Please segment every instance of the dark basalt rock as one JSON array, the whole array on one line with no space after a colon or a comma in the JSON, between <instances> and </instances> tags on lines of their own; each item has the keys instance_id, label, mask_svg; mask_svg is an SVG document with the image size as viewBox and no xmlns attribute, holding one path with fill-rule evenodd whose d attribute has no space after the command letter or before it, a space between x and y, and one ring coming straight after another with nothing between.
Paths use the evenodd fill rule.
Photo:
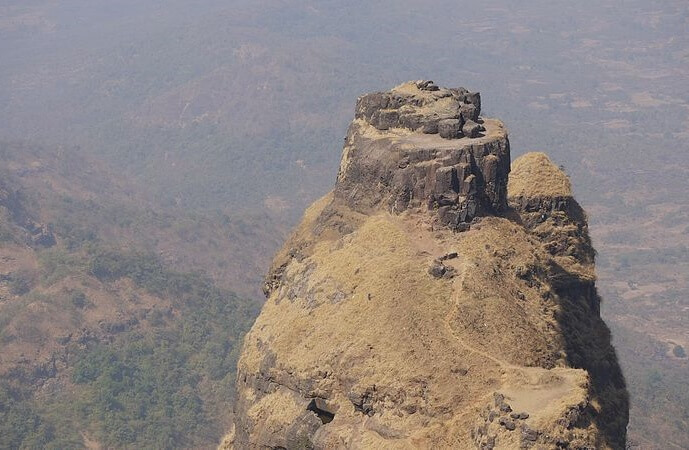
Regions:
<instances>
[{"instance_id":1,"label":"dark basalt rock","mask_svg":"<svg viewBox=\"0 0 689 450\"><path fill-rule=\"evenodd\" d=\"M524 420L529 418L529 414L525 412L521 412L519 413L511 413L510 416L511 418L516 419Z\"/></svg>"},{"instance_id":2,"label":"dark basalt rock","mask_svg":"<svg viewBox=\"0 0 689 450\"><path fill-rule=\"evenodd\" d=\"M334 194L355 210L362 212L381 207L395 213L414 208L427 208L439 223L458 231L468 229L468 225L475 217L500 213L506 208L507 178L510 168L510 154L507 134L500 121L480 118L480 95L461 88L454 89L440 88L428 80L402 84L388 92L368 94L358 99L355 116L345 140L344 155Z\"/></svg>"},{"instance_id":3,"label":"dark basalt rock","mask_svg":"<svg viewBox=\"0 0 689 450\"><path fill-rule=\"evenodd\" d=\"M442 137L446 139L457 139L462 137L462 119L443 119L438 122L438 134Z\"/></svg>"},{"instance_id":4,"label":"dark basalt rock","mask_svg":"<svg viewBox=\"0 0 689 450\"><path fill-rule=\"evenodd\" d=\"M531 442L535 442L538 440L540 433L536 430L532 429L529 427L525 425L523 425L521 429L521 433L522 441Z\"/></svg>"},{"instance_id":5,"label":"dark basalt rock","mask_svg":"<svg viewBox=\"0 0 689 450\"><path fill-rule=\"evenodd\" d=\"M477 123L470 119L463 125L461 130L464 135L470 138L474 138L478 137L481 130L481 126Z\"/></svg>"},{"instance_id":6,"label":"dark basalt rock","mask_svg":"<svg viewBox=\"0 0 689 450\"><path fill-rule=\"evenodd\" d=\"M48 248L56 245L56 238L50 225L37 222L33 217L24 207L23 196L21 192L12 189L0 179L0 209L6 209L9 216L14 225L22 229L25 235L25 241L30 247L37 248Z\"/></svg>"},{"instance_id":7,"label":"dark basalt rock","mask_svg":"<svg viewBox=\"0 0 689 450\"><path fill-rule=\"evenodd\" d=\"M437 278L442 278L445 273L445 266L441 264L433 264L429 269L429 274L434 277Z\"/></svg>"},{"instance_id":8,"label":"dark basalt rock","mask_svg":"<svg viewBox=\"0 0 689 450\"><path fill-rule=\"evenodd\" d=\"M502 418L499 420L499 424L503 426L506 430L512 431L516 429L516 425L515 424L512 420Z\"/></svg>"}]
</instances>

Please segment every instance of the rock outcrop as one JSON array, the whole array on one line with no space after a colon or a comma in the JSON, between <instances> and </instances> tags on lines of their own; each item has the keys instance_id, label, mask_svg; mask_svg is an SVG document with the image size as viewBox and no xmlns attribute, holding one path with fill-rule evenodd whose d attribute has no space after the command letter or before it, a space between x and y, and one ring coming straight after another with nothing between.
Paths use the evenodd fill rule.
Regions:
<instances>
[{"instance_id":1,"label":"rock outcrop","mask_svg":"<svg viewBox=\"0 0 689 450\"><path fill-rule=\"evenodd\" d=\"M400 85L389 92L369 94L358 98L355 118L348 131L334 195L352 209L365 213L379 208L396 213L422 206L433 211L437 221L456 229L464 229L475 217L503 212L507 203L507 175L510 169L510 149L506 130L499 120L480 118L480 95L463 89L442 89L429 82L411 82Z\"/></svg>"},{"instance_id":2,"label":"rock outcrop","mask_svg":"<svg viewBox=\"0 0 689 450\"><path fill-rule=\"evenodd\" d=\"M509 144L504 126L499 121L480 117L480 96L461 89L442 89L429 82L415 82L358 99L356 117L349 129L335 189L308 209L301 223L275 259L265 284L266 305L245 340L238 367L235 424L222 447L239 449L346 448L624 448L628 398L607 328L600 318L593 266L594 254L587 231L586 216L572 197L567 177L542 154L530 154L515 161L509 178ZM483 128L458 133L470 120Z\"/></svg>"}]
</instances>

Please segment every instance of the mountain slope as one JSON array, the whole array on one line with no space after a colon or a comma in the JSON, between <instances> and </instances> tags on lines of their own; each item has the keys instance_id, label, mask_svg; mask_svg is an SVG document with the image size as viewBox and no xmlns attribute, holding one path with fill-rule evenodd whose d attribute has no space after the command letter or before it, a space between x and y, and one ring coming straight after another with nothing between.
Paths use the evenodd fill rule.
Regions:
<instances>
[{"instance_id":1,"label":"mountain slope","mask_svg":"<svg viewBox=\"0 0 689 450\"><path fill-rule=\"evenodd\" d=\"M49 149L0 142L0 349L0 448L169 448L178 447L213 448L231 418L223 405L234 400L230 381L234 378L238 344L257 312L257 303L220 286L186 261L164 262L157 252L176 242L192 261L207 261L203 243L194 244L181 236L171 214L152 210L124 176L117 177L96 162L74 160ZM234 227L234 223L200 226L192 234L204 243ZM215 256L223 251L226 261L232 245L217 237Z\"/></svg>"}]
</instances>

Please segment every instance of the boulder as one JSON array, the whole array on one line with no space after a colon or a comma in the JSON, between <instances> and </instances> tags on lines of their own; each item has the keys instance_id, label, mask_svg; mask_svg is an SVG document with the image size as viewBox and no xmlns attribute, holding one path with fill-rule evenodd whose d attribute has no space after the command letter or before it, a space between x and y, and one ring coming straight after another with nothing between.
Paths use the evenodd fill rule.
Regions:
<instances>
[{"instance_id":1,"label":"boulder","mask_svg":"<svg viewBox=\"0 0 689 450\"><path fill-rule=\"evenodd\" d=\"M438 122L438 134L442 137L446 139L457 139L462 137L462 123L460 119L451 118L453 119L443 119Z\"/></svg>"},{"instance_id":2,"label":"boulder","mask_svg":"<svg viewBox=\"0 0 689 450\"><path fill-rule=\"evenodd\" d=\"M471 138L475 138L479 136L480 132L480 128L481 126L477 123L470 119L464 123L462 129L462 133L467 137Z\"/></svg>"},{"instance_id":3,"label":"boulder","mask_svg":"<svg viewBox=\"0 0 689 450\"><path fill-rule=\"evenodd\" d=\"M387 130L391 128L399 127L399 114L397 110L391 109L382 109L373 113L371 119L371 123L379 130Z\"/></svg>"}]
</instances>

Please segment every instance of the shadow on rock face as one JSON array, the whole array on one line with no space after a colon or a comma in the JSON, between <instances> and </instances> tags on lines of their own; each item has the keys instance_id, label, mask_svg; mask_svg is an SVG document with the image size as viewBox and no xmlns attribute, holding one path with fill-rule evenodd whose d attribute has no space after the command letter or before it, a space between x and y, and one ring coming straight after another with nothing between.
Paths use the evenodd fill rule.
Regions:
<instances>
[{"instance_id":1,"label":"shadow on rock face","mask_svg":"<svg viewBox=\"0 0 689 450\"><path fill-rule=\"evenodd\" d=\"M626 429L629 418L629 395L627 391L625 379L612 344L610 330L599 315L601 299L593 281L581 279L576 273L571 273L554 263L550 268L552 280L556 280L554 284L561 308L560 314L556 316L564 337L567 355L567 361L571 367L584 369L589 373L591 381L590 395L600 406L600 410L593 416L592 420L602 432L609 445L616 449L624 449L626 438Z\"/></svg>"}]
</instances>

